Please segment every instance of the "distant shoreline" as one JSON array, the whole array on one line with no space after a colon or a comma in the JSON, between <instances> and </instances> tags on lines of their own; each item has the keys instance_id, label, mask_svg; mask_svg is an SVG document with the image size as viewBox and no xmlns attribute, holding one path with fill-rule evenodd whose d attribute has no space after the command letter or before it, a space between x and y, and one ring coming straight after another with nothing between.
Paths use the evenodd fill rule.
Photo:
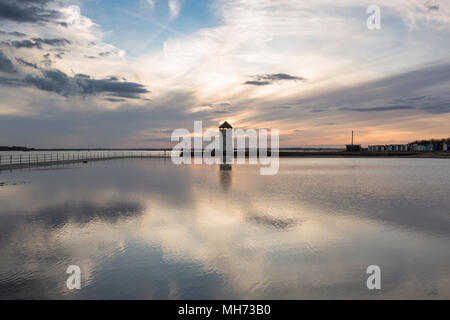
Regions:
<instances>
[{"instance_id":1,"label":"distant shoreline","mask_svg":"<svg viewBox=\"0 0 450 320\"><path fill-rule=\"evenodd\" d=\"M351 158L362 157L360 158L371 157L380 157L378 158L387 157L410 158L450 158L450 152L410 152L406 151L392 152L370 152L366 151L356 152L344 152L346 151L330 152L326 151L322 152L286 152L280 151L279 156L284 158L297 157L312 157L335 158L342 157Z\"/></svg>"},{"instance_id":2,"label":"distant shoreline","mask_svg":"<svg viewBox=\"0 0 450 320\"><path fill-rule=\"evenodd\" d=\"M33 148L29 148L25 147L13 146L11 147L7 146L0 146L0 151L37 151Z\"/></svg>"},{"instance_id":3,"label":"distant shoreline","mask_svg":"<svg viewBox=\"0 0 450 320\"><path fill-rule=\"evenodd\" d=\"M381 158L389 158L393 157L402 158L446 158L450 159L450 152L442 151L373 151L375 152L367 151L361 151L349 152L341 150L335 151L299 151L295 150L289 151L279 149L279 158L302 158L306 157L311 158L368 158L376 157ZM248 158L249 154L247 150L244 157ZM237 152L235 151L233 156L237 157ZM271 157L270 151L269 151L267 156ZM191 156L196 155L192 151Z\"/></svg>"},{"instance_id":4,"label":"distant shoreline","mask_svg":"<svg viewBox=\"0 0 450 320\"><path fill-rule=\"evenodd\" d=\"M450 159L450 152L347 152L343 151L327 152L284 152L280 151L279 156L281 158L406 158ZM148 158L146 157L120 155L110 158L77 159L45 162L13 164L0 164L0 171L5 170L9 170L58 165L76 163L80 163L92 161L110 161L115 159L138 158ZM157 157L147 157L150 158L159 158Z\"/></svg>"},{"instance_id":5,"label":"distant shoreline","mask_svg":"<svg viewBox=\"0 0 450 320\"><path fill-rule=\"evenodd\" d=\"M343 149L331 148L279 148L279 158L301 158L303 157L336 158L374 157L387 157L410 158L450 158L450 151L360 151L348 152ZM50 149L41 149L21 147L6 147L0 146L0 151L23 152L72 152L119 151L170 151L172 148L138 148L116 149L97 148L93 149L76 148L58 149L54 148ZM248 157L250 151L246 150L245 153L245 157ZM234 152L235 157L238 155L236 149ZM191 155L194 156L194 151L191 151ZM270 150L268 153L270 157Z\"/></svg>"}]
</instances>

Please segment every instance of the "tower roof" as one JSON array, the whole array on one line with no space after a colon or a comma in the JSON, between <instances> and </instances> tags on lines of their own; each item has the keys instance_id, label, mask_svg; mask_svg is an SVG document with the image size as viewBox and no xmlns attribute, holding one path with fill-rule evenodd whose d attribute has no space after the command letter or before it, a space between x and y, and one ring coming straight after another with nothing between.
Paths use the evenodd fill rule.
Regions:
<instances>
[{"instance_id":1,"label":"tower roof","mask_svg":"<svg viewBox=\"0 0 450 320\"><path fill-rule=\"evenodd\" d=\"M220 125L219 128L220 129L232 129L232 126L226 121Z\"/></svg>"}]
</instances>

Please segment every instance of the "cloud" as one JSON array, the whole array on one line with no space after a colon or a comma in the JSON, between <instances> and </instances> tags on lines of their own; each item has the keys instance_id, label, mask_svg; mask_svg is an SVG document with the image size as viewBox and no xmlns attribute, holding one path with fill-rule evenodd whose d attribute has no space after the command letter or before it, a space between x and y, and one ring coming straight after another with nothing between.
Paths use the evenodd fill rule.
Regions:
<instances>
[{"instance_id":1,"label":"cloud","mask_svg":"<svg viewBox=\"0 0 450 320\"><path fill-rule=\"evenodd\" d=\"M272 84L272 82L268 81L248 81L244 82L244 85L250 85L263 86Z\"/></svg>"},{"instance_id":2,"label":"cloud","mask_svg":"<svg viewBox=\"0 0 450 320\"><path fill-rule=\"evenodd\" d=\"M27 62L27 61L22 58L16 58L16 61L21 64L25 66L30 67L36 69L38 69L38 66L34 63Z\"/></svg>"},{"instance_id":3,"label":"cloud","mask_svg":"<svg viewBox=\"0 0 450 320\"><path fill-rule=\"evenodd\" d=\"M229 103L226 102L222 103L212 104L213 107L229 107L232 105Z\"/></svg>"},{"instance_id":4,"label":"cloud","mask_svg":"<svg viewBox=\"0 0 450 320\"><path fill-rule=\"evenodd\" d=\"M425 5L429 11L439 11L439 7L440 8L439 4L434 3L430 0L429 0L425 2Z\"/></svg>"},{"instance_id":5,"label":"cloud","mask_svg":"<svg viewBox=\"0 0 450 320\"><path fill-rule=\"evenodd\" d=\"M438 95L434 96L430 96L408 97L400 99L394 99L401 103L408 103L404 105L395 105L383 107L361 108L342 108L339 110L348 111L371 112L383 111L402 110L413 110L411 109L421 110L426 113L433 114L444 114L450 112L450 96Z\"/></svg>"},{"instance_id":6,"label":"cloud","mask_svg":"<svg viewBox=\"0 0 450 320\"><path fill-rule=\"evenodd\" d=\"M226 114L230 113L230 111L224 110L215 110L211 111L211 113L220 114Z\"/></svg>"},{"instance_id":7,"label":"cloud","mask_svg":"<svg viewBox=\"0 0 450 320\"><path fill-rule=\"evenodd\" d=\"M60 15L58 11L49 9L47 7L47 3L51 2L48 0L26 0L22 1L12 0L0 0L0 20L7 20L22 23L35 23L46 22L57 19Z\"/></svg>"},{"instance_id":8,"label":"cloud","mask_svg":"<svg viewBox=\"0 0 450 320\"><path fill-rule=\"evenodd\" d=\"M19 37L23 37L27 35L25 33L17 32L11 32L1 31L0 29L0 35L9 35Z\"/></svg>"},{"instance_id":9,"label":"cloud","mask_svg":"<svg viewBox=\"0 0 450 320\"><path fill-rule=\"evenodd\" d=\"M448 44L442 40L448 38L449 7L442 2L438 11L429 12L424 5L425 0L405 0L400 3L381 0L384 14L382 37L378 37L365 28L364 11L356 0L337 5L333 1L317 0L314 4L293 0L282 2L233 0L216 2L212 9L213 24L198 24L184 33L170 34L151 43L145 53L128 55L137 46L147 46L138 34L119 34L104 29L80 12L67 9L68 1L19 1L0 1L16 6L31 3L45 10L57 10L61 15L46 22L42 20L32 24L1 20L1 30L18 32L28 35L18 39L16 35L2 33L0 42L22 41L3 49L17 69L15 74L2 73L0 92L2 99L0 113L21 115L36 112L35 105L48 106L47 112L35 113L36 124L46 114L65 108L154 108L156 101L167 100L175 93L191 93L195 100L177 102L176 107L197 119L218 121L225 114L240 126L271 126L289 130L300 126L305 129L305 137L327 137L324 141L339 140L341 126L313 133L316 123L365 123L367 129L386 130L386 123L397 121L399 130L409 126L435 132L445 131L445 119L429 121L435 115L448 112L448 73L442 63L448 60ZM183 120L173 108L163 120L178 128ZM440 63L441 70L402 74L433 63ZM165 11L160 20L167 19L169 14L168 0L154 2L155 9ZM71 15L78 22L76 31L56 25L59 20L69 23ZM70 43L48 44L36 39L67 39ZM109 75L130 79L131 86L124 88L124 82L112 79ZM153 92L151 102L142 102L150 85ZM414 108L388 112L386 108L401 105ZM46 139L56 140L57 135L43 135L38 140L47 145ZM10 134L4 129L5 142L18 136L22 133ZM126 138L144 141L137 131ZM59 47L65 50L64 60L56 57ZM412 120L423 116L422 123L414 127ZM212 105L223 101L231 103L232 107ZM59 120L71 121L71 115L66 113ZM120 44L121 48L105 42L105 38ZM171 127L166 123L151 123L158 126ZM44 63L42 56L47 52L51 53ZM179 9L171 11L181 19ZM56 69L62 73L45 73ZM125 111L120 115L129 119ZM202 106L206 101L213 106ZM188 2L172 1L183 5ZM37 89L21 89L25 86ZM427 98L410 100L421 96ZM131 125L122 121L124 127ZM143 89L143 93L132 90Z\"/></svg>"},{"instance_id":10,"label":"cloud","mask_svg":"<svg viewBox=\"0 0 450 320\"><path fill-rule=\"evenodd\" d=\"M104 79L93 79L88 75L78 74L73 77L68 76L63 72L54 68L53 70L46 70L42 71L42 76L29 75L24 79L25 83L44 91L54 92L63 96L84 95L92 95L106 93L114 97L137 99L141 99L141 94L150 93L142 84L131 82L119 82L110 78Z\"/></svg>"},{"instance_id":11,"label":"cloud","mask_svg":"<svg viewBox=\"0 0 450 320\"><path fill-rule=\"evenodd\" d=\"M350 126L360 132L360 143L374 144L392 142L404 143L421 136L434 136L438 137L448 135L448 129L447 119L450 112L450 97L448 89L450 85L450 64L443 63L427 64L412 70L382 77L373 80L356 82L352 85L342 86L328 86L327 90L323 89L311 91L299 98L293 97L281 100L278 98L267 101L260 99L252 111L246 104L241 104L250 115L239 118L239 123L270 123L273 127L292 128L303 126L305 130L305 135L293 137L290 143L284 142L283 133L280 138L281 145L298 146L302 144L311 144L318 145L331 141L334 146L345 141L346 134L342 133ZM278 112L273 111L273 105L291 105L296 107ZM337 123L340 125L328 126L323 130L316 129L315 123L323 125L327 123ZM233 119L238 118L233 113Z\"/></svg>"},{"instance_id":12,"label":"cloud","mask_svg":"<svg viewBox=\"0 0 450 320\"><path fill-rule=\"evenodd\" d=\"M269 85L275 82L290 81L304 81L305 79L306 78L291 75L283 73L278 73L274 74L269 74L255 75L251 77L257 80L253 80L244 82L244 85L249 85L262 86Z\"/></svg>"},{"instance_id":13,"label":"cloud","mask_svg":"<svg viewBox=\"0 0 450 320\"><path fill-rule=\"evenodd\" d=\"M71 82L69 77L64 73L58 70L48 70L43 72L44 76L45 77L41 77L29 75L25 78L25 82L30 85L32 85L41 90L55 92L64 96L67 96L75 93L76 89L77 89L75 83Z\"/></svg>"},{"instance_id":14,"label":"cloud","mask_svg":"<svg viewBox=\"0 0 450 320\"><path fill-rule=\"evenodd\" d=\"M51 46L64 46L71 43L69 40L62 38L47 39L37 38L36 38L31 39L36 42L41 44L45 44Z\"/></svg>"},{"instance_id":15,"label":"cloud","mask_svg":"<svg viewBox=\"0 0 450 320\"><path fill-rule=\"evenodd\" d=\"M233 106L230 103L226 102L221 102L219 103L209 103L201 104L200 106L204 108L225 108Z\"/></svg>"},{"instance_id":16,"label":"cloud","mask_svg":"<svg viewBox=\"0 0 450 320\"><path fill-rule=\"evenodd\" d=\"M111 97L105 99L111 102L119 102L125 100L116 98L142 99L141 95L150 92L143 85L134 82L118 81L118 77L113 76L103 79L92 79L89 75L81 74L77 74L72 77L57 69L43 70L39 68L36 64L28 62L22 58L16 58L17 62L25 66L40 70L42 75L27 74L24 78L14 78L0 77L0 86L18 87L31 86L44 91L53 92L66 97L78 95L87 95L106 94ZM0 71L10 73L16 72L14 66L10 60L0 50ZM44 55L47 59L49 54Z\"/></svg>"},{"instance_id":17,"label":"cloud","mask_svg":"<svg viewBox=\"0 0 450 320\"><path fill-rule=\"evenodd\" d=\"M294 101L301 107L308 106L312 104L317 105L311 112L321 112L349 111L370 112L398 110L409 110L413 109L427 112L431 111L446 110L446 105L450 105L450 99L448 96L448 88L450 84L450 63L441 63L439 64L426 65L416 69L380 78L375 80L359 83L343 88L334 88L299 99ZM371 108L367 105L379 105Z\"/></svg>"},{"instance_id":18,"label":"cloud","mask_svg":"<svg viewBox=\"0 0 450 320\"><path fill-rule=\"evenodd\" d=\"M47 53L43 55L44 60L41 61L47 68L51 68L53 62L50 58L50 53Z\"/></svg>"},{"instance_id":19,"label":"cloud","mask_svg":"<svg viewBox=\"0 0 450 320\"><path fill-rule=\"evenodd\" d=\"M168 0L168 4L169 8L170 18L173 19L177 18L180 12L181 8L181 4L179 0Z\"/></svg>"},{"instance_id":20,"label":"cloud","mask_svg":"<svg viewBox=\"0 0 450 320\"><path fill-rule=\"evenodd\" d=\"M121 98L110 98L108 97L103 99L110 102L124 102L128 100Z\"/></svg>"},{"instance_id":21,"label":"cloud","mask_svg":"<svg viewBox=\"0 0 450 320\"><path fill-rule=\"evenodd\" d=\"M15 68L11 60L4 55L3 51L0 51L0 72L11 73L12 73L16 72Z\"/></svg>"},{"instance_id":22,"label":"cloud","mask_svg":"<svg viewBox=\"0 0 450 320\"><path fill-rule=\"evenodd\" d=\"M147 2L151 10L152 9L153 10L155 5L154 2L154 0L147 0Z\"/></svg>"},{"instance_id":23,"label":"cloud","mask_svg":"<svg viewBox=\"0 0 450 320\"><path fill-rule=\"evenodd\" d=\"M409 110L414 109L414 107L405 105L397 105L395 106L376 107L366 108L350 108L346 107L340 108L340 110L347 111L367 112L378 112L398 110Z\"/></svg>"},{"instance_id":24,"label":"cloud","mask_svg":"<svg viewBox=\"0 0 450 320\"><path fill-rule=\"evenodd\" d=\"M128 202L114 201L116 202L105 204L98 204L89 202L73 203L70 202L52 206L37 211L33 213L33 218L39 221L54 227L66 225L67 222L84 224L90 221L99 219L106 222L113 222L125 217L135 216L141 214L144 208L140 203L134 202Z\"/></svg>"},{"instance_id":25,"label":"cloud","mask_svg":"<svg viewBox=\"0 0 450 320\"><path fill-rule=\"evenodd\" d=\"M79 86L83 88L83 93L98 93L107 92L114 96L121 97L139 99L141 94L150 93L143 85L133 82L118 82L113 80L107 79L99 80L87 79L79 82Z\"/></svg>"},{"instance_id":26,"label":"cloud","mask_svg":"<svg viewBox=\"0 0 450 320\"><path fill-rule=\"evenodd\" d=\"M424 112L432 114L441 114L450 113L450 96L445 96L447 97L428 97L420 101L418 105Z\"/></svg>"},{"instance_id":27,"label":"cloud","mask_svg":"<svg viewBox=\"0 0 450 320\"><path fill-rule=\"evenodd\" d=\"M156 98L150 102L144 102L139 106L129 101L115 104L113 108L103 108L106 102L88 97L75 96L69 99L38 99L29 103L30 112L25 114L3 114L0 118L0 132L4 136L8 136L9 145L13 145L16 138L21 141L19 137L27 137L28 144L43 147L67 146L76 147L94 145L106 147L121 146L126 147L132 145L136 146L143 145L145 139L154 137L154 133L150 132L153 128L159 128L163 123L166 128L191 128L194 120L203 119L205 125L215 125L216 121L210 123L207 112L190 113L188 107L198 103L193 95L189 93L172 92L170 96ZM170 133L167 138L155 144L155 147L161 147L161 142L168 146L170 145Z\"/></svg>"},{"instance_id":28,"label":"cloud","mask_svg":"<svg viewBox=\"0 0 450 320\"><path fill-rule=\"evenodd\" d=\"M0 77L0 86L13 87L20 87L25 85L25 84L22 79L13 78L5 77Z\"/></svg>"},{"instance_id":29,"label":"cloud","mask_svg":"<svg viewBox=\"0 0 450 320\"><path fill-rule=\"evenodd\" d=\"M272 216L261 214L253 214L255 215L250 215L247 219L249 222L261 225L266 227L275 229L280 230L282 230L294 227L298 222L296 220L292 219L287 219L271 217Z\"/></svg>"},{"instance_id":30,"label":"cloud","mask_svg":"<svg viewBox=\"0 0 450 320\"><path fill-rule=\"evenodd\" d=\"M271 107L273 108L271 109L289 109L293 106L283 105L276 105Z\"/></svg>"},{"instance_id":31,"label":"cloud","mask_svg":"<svg viewBox=\"0 0 450 320\"><path fill-rule=\"evenodd\" d=\"M3 44L12 46L16 48L28 48L39 47L39 44L30 40L23 40L21 41L3 42Z\"/></svg>"},{"instance_id":32,"label":"cloud","mask_svg":"<svg viewBox=\"0 0 450 320\"><path fill-rule=\"evenodd\" d=\"M43 45L54 46L63 46L67 45L71 43L69 40L62 38L45 39L39 38L34 38L30 40L19 40L3 42L3 44L11 46L15 48L35 48L42 49Z\"/></svg>"},{"instance_id":33,"label":"cloud","mask_svg":"<svg viewBox=\"0 0 450 320\"><path fill-rule=\"evenodd\" d=\"M269 74L259 75L253 76L257 78L257 80L269 80L273 81L290 80L295 80L293 81L301 80L305 80L304 78L283 73L279 73L275 74Z\"/></svg>"}]
</instances>

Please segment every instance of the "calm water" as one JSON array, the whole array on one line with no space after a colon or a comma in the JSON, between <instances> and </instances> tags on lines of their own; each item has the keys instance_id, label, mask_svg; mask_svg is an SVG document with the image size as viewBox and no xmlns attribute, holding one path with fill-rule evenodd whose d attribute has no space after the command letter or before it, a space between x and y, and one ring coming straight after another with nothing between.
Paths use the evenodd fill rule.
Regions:
<instances>
[{"instance_id":1,"label":"calm water","mask_svg":"<svg viewBox=\"0 0 450 320\"><path fill-rule=\"evenodd\" d=\"M168 159L130 159L0 172L0 298L60 298L64 299L93 298L191 299L238 298L308 299L313 298L424 298L429 299L450 298L450 161L441 159L281 159L280 172L275 176L260 176L258 165L234 165L227 167L200 165L176 166ZM376 292L366 289L366 267L373 264L380 265L382 273L382 289ZM66 267L71 264L80 265L82 274L82 289L70 291L66 288Z\"/></svg>"}]
</instances>

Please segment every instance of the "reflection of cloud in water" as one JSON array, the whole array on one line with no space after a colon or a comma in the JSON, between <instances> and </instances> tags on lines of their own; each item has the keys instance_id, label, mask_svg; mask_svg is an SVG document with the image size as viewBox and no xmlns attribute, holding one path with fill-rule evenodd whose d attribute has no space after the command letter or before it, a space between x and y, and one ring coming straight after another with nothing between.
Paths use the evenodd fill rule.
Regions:
<instances>
[{"instance_id":1,"label":"reflection of cloud in water","mask_svg":"<svg viewBox=\"0 0 450 320\"><path fill-rule=\"evenodd\" d=\"M24 181L0 181L0 187L13 186L24 184L28 183Z\"/></svg>"},{"instance_id":2,"label":"reflection of cloud in water","mask_svg":"<svg viewBox=\"0 0 450 320\"><path fill-rule=\"evenodd\" d=\"M444 223L440 229L447 232L447 237L435 233L427 226L416 225L416 229L403 227L404 212L396 222L394 210L400 210L400 205L392 205L393 196L400 203L415 204L410 185L406 194L395 177L399 168L372 171L344 168L330 170L313 167L298 171L289 159L288 175L281 166L280 174L271 178L259 176L257 167L235 165L233 169L233 192L224 192L215 167L186 166L182 169L159 162L113 162L107 170L100 164L93 166L81 180L84 188L78 188L77 176L67 176L69 182L53 179L43 191L39 183L42 176L31 176L32 184L13 188L23 188L22 203L17 192L12 198L8 187L0 191L0 225L16 226L8 233L0 235L3 240L0 244L0 298L11 294L16 297L147 298L375 298L383 297L422 298L450 297L450 285L448 243L448 229ZM411 211L410 224L419 221L416 215L442 218L441 208L449 203L441 196L449 186L444 184L443 189L423 190L428 196L426 215L419 210ZM370 264L379 264L385 275L382 292L375 296L365 288L366 268ZM84 289L76 293L65 291L65 266L78 263L82 269ZM442 183L432 167L429 171L422 169L424 176L439 187ZM354 176L370 175L370 185ZM332 164L341 161L361 162L362 160L325 160ZM384 219L380 212L393 214L390 219ZM171 185L176 189L174 194L167 193ZM321 160L301 160L302 164ZM37 201L28 206L28 198ZM21 213L28 207L35 209ZM398 163L395 158L388 163ZM169 176L163 182L164 173ZM61 214L61 218L50 217Z\"/></svg>"},{"instance_id":3,"label":"reflection of cloud in water","mask_svg":"<svg viewBox=\"0 0 450 320\"><path fill-rule=\"evenodd\" d=\"M110 223L115 223L118 219L127 218L141 214L144 209L141 203L133 202L113 202L102 205L86 202L81 203L67 203L60 206L44 208L27 218L33 221L43 222L53 227L59 227L69 222L80 224L85 224L92 220L98 220Z\"/></svg>"},{"instance_id":4,"label":"reflection of cloud in water","mask_svg":"<svg viewBox=\"0 0 450 320\"><path fill-rule=\"evenodd\" d=\"M251 222L272 228L282 230L292 227L297 223L294 219L286 219L274 218L270 216L266 215L250 215L247 219Z\"/></svg>"}]
</instances>

